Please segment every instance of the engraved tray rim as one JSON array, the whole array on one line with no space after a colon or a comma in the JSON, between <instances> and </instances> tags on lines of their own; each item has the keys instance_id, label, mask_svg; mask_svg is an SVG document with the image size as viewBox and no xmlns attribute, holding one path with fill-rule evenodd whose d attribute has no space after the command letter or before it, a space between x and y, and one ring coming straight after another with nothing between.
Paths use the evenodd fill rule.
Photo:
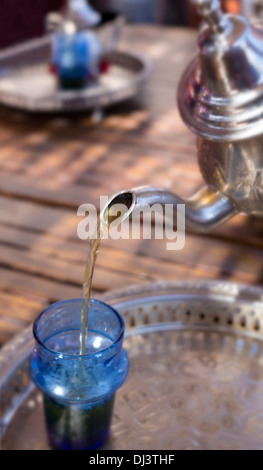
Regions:
<instances>
[{"instance_id":1,"label":"engraved tray rim","mask_svg":"<svg viewBox=\"0 0 263 470\"><path fill-rule=\"evenodd\" d=\"M152 331L162 331L172 329L193 330L204 331L208 329L227 333L243 335L263 341L263 332L260 327L263 326L263 289L259 287L222 281L202 281L188 281L184 282L176 281L159 281L152 283L133 285L127 288L110 291L100 296L99 299L112 305L120 310L125 320L127 337L135 335L145 334ZM16 371L20 368L25 366L34 345L31 325L17 335L0 350L0 394L11 382L11 396L13 387L14 395L10 397L10 405L0 420L0 442L13 417L35 386L29 381L20 391L17 384L13 384ZM169 299L176 299L179 303L180 314L176 321L171 321L158 317L159 311L151 308L155 317L146 322L141 307L144 298L143 305L165 300L165 306L169 314ZM202 319L203 312L200 313L200 306L204 301L208 303L212 318ZM232 322L225 321L218 323L218 311L223 303L222 315L227 320L231 314ZM236 308L237 304L244 304L248 312L247 317L243 315L240 308ZM196 308L197 315L192 315L191 310ZM131 313L126 309L131 308Z\"/></svg>"}]
</instances>

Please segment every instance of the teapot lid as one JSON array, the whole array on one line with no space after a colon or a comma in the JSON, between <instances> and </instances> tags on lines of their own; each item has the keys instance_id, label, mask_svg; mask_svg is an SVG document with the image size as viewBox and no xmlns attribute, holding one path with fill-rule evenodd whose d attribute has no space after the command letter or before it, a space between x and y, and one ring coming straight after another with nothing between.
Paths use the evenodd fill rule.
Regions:
<instances>
[{"instance_id":1,"label":"teapot lid","mask_svg":"<svg viewBox=\"0 0 263 470\"><path fill-rule=\"evenodd\" d=\"M95 26L100 23L101 19L101 15L96 11L92 7L87 0L68 0L67 4L66 15L67 19L75 22L78 26L83 27L88 27Z\"/></svg>"},{"instance_id":2,"label":"teapot lid","mask_svg":"<svg viewBox=\"0 0 263 470\"><path fill-rule=\"evenodd\" d=\"M263 33L250 25L246 19L240 16L224 15L221 10L219 0L192 0L198 9L206 24L202 29L199 39L199 54L186 70L180 82L178 93L178 104L184 122L196 133L206 138L219 141L234 141L247 139L263 134Z\"/></svg>"}]
</instances>

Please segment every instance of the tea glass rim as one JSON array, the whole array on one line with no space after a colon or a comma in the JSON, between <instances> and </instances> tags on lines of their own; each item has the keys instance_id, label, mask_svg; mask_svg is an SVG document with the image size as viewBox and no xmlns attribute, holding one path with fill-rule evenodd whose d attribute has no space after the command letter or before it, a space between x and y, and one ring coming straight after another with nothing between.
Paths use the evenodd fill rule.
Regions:
<instances>
[{"instance_id":1,"label":"tea glass rim","mask_svg":"<svg viewBox=\"0 0 263 470\"><path fill-rule=\"evenodd\" d=\"M90 302L91 306L94 305L101 305L108 308L116 317L119 321L120 325L120 331L118 337L113 341L111 345L104 349L91 354L76 355L72 354L66 354L62 352L53 350L46 346L44 342L41 340L37 331L38 326L41 319L47 311L48 312L51 308L62 306L71 303L78 303L82 304L82 298L77 298L75 299L70 299L56 302L50 305L43 310L39 315L34 322L33 327L33 335L38 345L39 345L46 351L51 354L55 356L60 355L62 359L67 359L74 360L94 358L103 356L101 354L108 352L121 342L124 336L125 325L123 320L119 313L111 306L99 300L95 299L91 299Z\"/></svg>"}]
</instances>

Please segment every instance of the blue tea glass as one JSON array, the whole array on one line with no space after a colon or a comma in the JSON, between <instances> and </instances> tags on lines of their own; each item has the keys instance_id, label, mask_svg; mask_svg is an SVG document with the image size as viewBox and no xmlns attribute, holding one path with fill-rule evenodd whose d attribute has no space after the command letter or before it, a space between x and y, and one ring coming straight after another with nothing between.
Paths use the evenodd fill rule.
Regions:
<instances>
[{"instance_id":1,"label":"blue tea glass","mask_svg":"<svg viewBox=\"0 0 263 470\"><path fill-rule=\"evenodd\" d=\"M53 62L59 81L59 85L61 89L77 89L85 87L87 83L89 72L90 53L89 44L86 35L82 32L76 32L73 34L69 34L62 32L54 36L53 57Z\"/></svg>"},{"instance_id":2,"label":"blue tea glass","mask_svg":"<svg viewBox=\"0 0 263 470\"><path fill-rule=\"evenodd\" d=\"M100 448L109 436L115 393L125 380L127 376L129 367L127 354L122 347L124 334L124 322L118 313L108 305L95 300L91 301L88 319L88 331L85 355L79 355L79 341L82 300L77 299L56 303L45 310L35 321L33 329L36 344L30 363L31 376L37 387L43 392L46 423L48 439L52 448L58 450L88 450Z\"/></svg>"}]
</instances>

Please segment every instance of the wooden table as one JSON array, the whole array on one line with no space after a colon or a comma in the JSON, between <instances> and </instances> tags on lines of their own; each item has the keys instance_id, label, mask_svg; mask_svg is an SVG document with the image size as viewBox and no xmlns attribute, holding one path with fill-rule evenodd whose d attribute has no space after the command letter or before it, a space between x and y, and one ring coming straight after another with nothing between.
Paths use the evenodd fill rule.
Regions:
<instances>
[{"instance_id":1,"label":"wooden table","mask_svg":"<svg viewBox=\"0 0 263 470\"><path fill-rule=\"evenodd\" d=\"M78 239L76 231L80 220L76 214L77 206L86 202L98 205L101 195L110 195L122 189L146 184L172 189L184 197L190 196L203 185L196 159L195 137L182 123L175 104L175 91L180 75L195 51L195 32L179 29L163 29L158 27L134 26L126 28L121 46L128 49L131 45L140 51L149 54L155 62L155 71L144 91L137 99L109 110L103 123L95 125L87 115L68 117L34 117L4 110L0 111L0 339L1 346L33 320L43 308L55 301L80 296L88 243ZM161 279L219 278L244 283L261 284L263 279L263 222L239 215L209 236L203 236L188 234L185 249L178 252L168 252L164 241L137 240L103 241L97 263L94 279L94 295L110 289Z\"/></svg>"}]
</instances>

